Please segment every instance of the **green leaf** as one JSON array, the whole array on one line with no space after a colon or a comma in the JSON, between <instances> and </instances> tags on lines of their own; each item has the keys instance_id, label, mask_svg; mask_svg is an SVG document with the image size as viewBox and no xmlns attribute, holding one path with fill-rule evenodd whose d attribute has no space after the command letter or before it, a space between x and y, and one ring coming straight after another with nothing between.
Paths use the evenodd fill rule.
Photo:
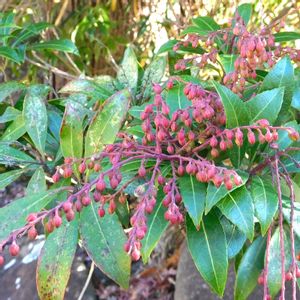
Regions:
<instances>
[{"instance_id":1,"label":"green leaf","mask_svg":"<svg viewBox=\"0 0 300 300\"><path fill-rule=\"evenodd\" d=\"M278 141L275 143L277 143L280 150L283 150L289 147L293 144L293 140L290 139L286 130L279 130L278 133ZM283 126L286 127L291 127L295 129L298 133L300 130L300 125L295 121L291 121L289 122L284 124ZM272 154L275 151L271 151Z\"/></svg>"},{"instance_id":2,"label":"green leaf","mask_svg":"<svg viewBox=\"0 0 300 300\"><path fill-rule=\"evenodd\" d=\"M103 84L97 83L95 78L95 81L84 79L77 79L69 82L59 91L60 93L75 94L81 94L86 95L90 97L96 98L98 102L98 100L104 100L111 96L112 95L112 91L107 89L108 88L103 87Z\"/></svg>"},{"instance_id":3,"label":"green leaf","mask_svg":"<svg viewBox=\"0 0 300 300\"><path fill-rule=\"evenodd\" d=\"M84 248L95 264L99 268L109 277L119 284L122 288L127 288L129 284L130 270L130 258L123 248L123 246L126 241L126 237L116 214L111 215L107 214L101 219L99 217L97 211L99 205L93 202L89 206L85 208L80 215L80 232Z\"/></svg>"},{"instance_id":4,"label":"green leaf","mask_svg":"<svg viewBox=\"0 0 300 300\"><path fill-rule=\"evenodd\" d=\"M42 31L46 29L51 26L52 26L51 24L44 22L40 22L38 23L30 24L24 27L16 36L14 41L12 45L14 47L19 44L29 39L29 38L39 34Z\"/></svg>"},{"instance_id":5,"label":"green leaf","mask_svg":"<svg viewBox=\"0 0 300 300\"><path fill-rule=\"evenodd\" d=\"M117 79L123 86L124 87L129 87L133 93L134 94L136 90L138 81L138 63L137 58L131 46L128 46L126 50L125 51L123 59L119 67L119 70L117 75Z\"/></svg>"},{"instance_id":6,"label":"green leaf","mask_svg":"<svg viewBox=\"0 0 300 300\"><path fill-rule=\"evenodd\" d=\"M63 119L61 125L60 134L61 150L64 157L70 157L81 158L83 150L83 121L85 114L85 110L84 105L86 97L82 95L74 95L69 97L66 105L64 114Z\"/></svg>"},{"instance_id":7,"label":"green leaf","mask_svg":"<svg viewBox=\"0 0 300 300\"><path fill-rule=\"evenodd\" d=\"M34 162L34 159L28 155L21 151L17 149L11 147L6 143L0 143L0 164L6 164L8 165L17 163L28 162Z\"/></svg>"},{"instance_id":8,"label":"green leaf","mask_svg":"<svg viewBox=\"0 0 300 300\"><path fill-rule=\"evenodd\" d=\"M1 83L0 86L0 102L2 102L9 96L14 93L25 89L27 87L23 84L15 81L7 81L9 82Z\"/></svg>"},{"instance_id":9,"label":"green leaf","mask_svg":"<svg viewBox=\"0 0 300 300\"><path fill-rule=\"evenodd\" d=\"M280 237L279 228L277 228L271 239L270 246L269 254L268 275L268 281L269 293L273 298L278 293L281 288L281 260L280 241ZM284 230L284 241L285 263L285 269L288 270L291 264L291 251L290 239L288 230Z\"/></svg>"},{"instance_id":10,"label":"green leaf","mask_svg":"<svg viewBox=\"0 0 300 300\"><path fill-rule=\"evenodd\" d=\"M195 177L196 176L187 175L182 177L178 177L177 181L178 181L184 205L187 211L192 219L195 226L199 226L201 221L204 210L206 194L206 184L198 182Z\"/></svg>"},{"instance_id":11,"label":"green leaf","mask_svg":"<svg viewBox=\"0 0 300 300\"><path fill-rule=\"evenodd\" d=\"M0 220L1 218L0 227L0 241L7 237L13 230L20 228L26 224L26 219L29 214L34 212L38 212L44 208L55 196L60 190L56 189L57 190L48 190L48 191L21 198L14 201L4 207L0 209Z\"/></svg>"},{"instance_id":12,"label":"green leaf","mask_svg":"<svg viewBox=\"0 0 300 300\"><path fill-rule=\"evenodd\" d=\"M45 180L46 175L42 167L38 167L32 176L27 186L26 191L26 195L30 196L31 195L41 192L43 192L47 190L46 179Z\"/></svg>"},{"instance_id":13,"label":"green leaf","mask_svg":"<svg viewBox=\"0 0 300 300\"><path fill-rule=\"evenodd\" d=\"M161 56L155 56L151 63L150 64L146 69L143 76L142 80L141 95L136 96L139 98L144 99L145 99L149 98L152 92L152 87L153 83L159 83L161 79L165 73L167 64L167 57L168 56L165 55Z\"/></svg>"},{"instance_id":14,"label":"green leaf","mask_svg":"<svg viewBox=\"0 0 300 300\"><path fill-rule=\"evenodd\" d=\"M74 43L70 40L66 39L56 39L58 40L53 40L45 41L38 43L30 44L28 47L29 50L33 50L37 51L44 50L49 50L67 52L72 53L78 55L79 55L79 52L77 48Z\"/></svg>"},{"instance_id":15,"label":"green leaf","mask_svg":"<svg viewBox=\"0 0 300 300\"><path fill-rule=\"evenodd\" d=\"M220 221L221 221L222 226L225 233L226 237L228 252L228 259L232 259L233 258L239 253L243 246L247 238L246 238L245 234L240 231L237 227L238 226L234 225L224 217L222 217Z\"/></svg>"},{"instance_id":16,"label":"green leaf","mask_svg":"<svg viewBox=\"0 0 300 300\"><path fill-rule=\"evenodd\" d=\"M247 250L242 259L239 265L236 277L235 288L235 300L246 300L251 293L257 285L257 280L261 272L264 267L264 259L266 244L266 238L258 237L250 246Z\"/></svg>"},{"instance_id":17,"label":"green leaf","mask_svg":"<svg viewBox=\"0 0 300 300\"><path fill-rule=\"evenodd\" d=\"M4 189L7 186L13 182L21 176L26 170L27 169L16 169L18 170L14 170L10 171L0 174L0 190Z\"/></svg>"},{"instance_id":18,"label":"green leaf","mask_svg":"<svg viewBox=\"0 0 300 300\"><path fill-rule=\"evenodd\" d=\"M294 202L294 218L293 229L298 238L300 239L300 203L296 202ZM291 220L290 213L291 215L291 210L290 199L285 200L284 198L283 201L283 214L284 218L289 225Z\"/></svg>"},{"instance_id":19,"label":"green leaf","mask_svg":"<svg viewBox=\"0 0 300 300\"><path fill-rule=\"evenodd\" d=\"M71 272L71 268L73 260L74 259L78 240L78 220L76 219L69 223L64 218L61 226L48 236L39 256L37 266L36 280L38 293L41 300L51 299L54 300L63 300L65 292Z\"/></svg>"},{"instance_id":20,"label":"green leaf","mask_svg":"<svg viewBox=\"0 0 300 300\"><path fill-rule=\"evenodd\" d=\"M25 122L25 126L28 133L34 144L42 155L44 156L47 133L47 125L48 121L47 112L46 106L44 100L48 92L48 87L41 85L34 85L29 88L25 97L24 101L23 114Z\"/></svg>"},{"instance_id":21,"label":"green leaf","mask_svg":"<svg viewBox=\"0 0 300 300\"><path fill-rule=\"evenodd\" d=\"M226 73L229 73L234 71L234 63L238 56L239 55L229 54L221 54L220 56L220 60L223 66Z\"/></svg>"},{"instance_id":22,"label":"green leaf","mask_svg":"<svg viewBox=\"0 0 300 300\"><path fill-rule=\"evenodd\" d=\"M244 232L249 239L252 240L254 235L254 212L252 200L251 196L245 186L243 186L229 193L218 203L218 207L225 216L243 232Z\"/></svg>"},{"instance_id":23,"label":"green leaf","mask_svg":"<svg viewBox=\"0 0 300 300\"><path fill-rule=\"evenodd\" d=\"M163 191L159 190L157 196L157 201L154 210L147 218L147 226L148 230L142 242L142 246L141 251L143 262L147 263L151 253L156 246L162 235L168 225L168 221L164 218L164 214L165 210L166 210L162 204L162 201L164 197Z\"/></svg>"},{"instance_id":24,"label":"green leaf","mask_svg":"<svg viewBox=\"0 0 300 300\"><path fill-rule=\"evenodd\" d=\"M188 247L197 268L203 278L218 295L222 297L226 285L228 265L227 250L227 246L225 234L217 216L211 212L209 215L204 217L201 225L201 229L197 231L191 219L187 216L186 222L187 230L187 239Z\"/></svg>"},{"instance_id":25,"label":"green leaf","mask_svg":"<svg viewBox=\"0 0 300 300\"><path fill-rule=\"evenodd\" d=\"M261 93L257 95L253 98L245 103L247 112L250 116L250 124L252 124L258 120L263 119L267 119L272 125L276 121L283 102L284 88L274 88L276 89L269 90Z\"/></svg>"},{"instance_id":26,"label":"green leaf","mask_svg":"<svg viewBox=\"0 0 300 300\"><path fill-rule=\"evenodd\" d=\"M280 42L293 41L299 39L300 39L300 33L298 32L279 32L274 34L275 40L275 42Z\"/></svg>"},{"instance_id":27,"label":"green leaf","mask_svg":"<svg viewBox=\"0 0 300 300\"><path fill-rule=\"evenodd\" d=\"M7 128L3 134L1 138L2 141L6 141L8 142L15 141L25 134L26 132L25 121L23 115L19 115Z\"/></svg>"},{"instance_id":28,"label":"green leaf","mask_svg":"<svg viewBox=\"0 0 300 300\"><path fill-rule=\"evenodd\" d=\"M129 91L126 89L116 93L107 100L104 106L103 110L98 112L90 125L87 132L85 140L85 157L89 156L93 154L102 150L106 144L110 144L114 142L116 135L121 127L124 120L126 116L131 98Z\"/></svg>"},{"instance_id":29,"label":"green leaf","mask_svg":"<svg viewBox=\"0 0 300 300\"><path fill-rule=\"evenodd\" d=\"M126 201L127 202L123 204L118 201L116 201L116 214L117 214L120 221L122 225L127 229L130 223L130 214L128 202Z\"/></svg>"},{"instance_id":30,"label":"green leaf","mask_svg":"<svg viewBox=\"0 0 300 300\"><path fill-rule=\"evenodd\" d=\"M300 87L296 87L296 88L293 95L291 106L299 111L300 111Z\"/></svg>"},{"instance_id":31,"label":"green leaf","mask_svg":"<svg viewBox=\"0 0 300 300\"><path fill-rule=\"evenodd\" d=\"M278 200L277 193L274 188L271 182L271 179L266 178L262 179L260 176L255 176L251 182L251 192L254 204L255 211L255 215L258 219L261 225L261 229L262 235L266 235L265 234L270 226L277 211L278 205Z\"/></svg>"},{"instance_id":32,"label":"green leaf","mask_svg":"<svg viewBox=\"0 0 300 300\"><path fill-rule=\"evenodd\" d=\"M20 56L17 51L10 47L4 46L0 46L0 56L1 56L18 64L22 62L22 58Z\"/></svg>"},{"instance_id":33,"label":"green leaf","mask_svg":"<svg viewBox=\"0 0 300 300\"><path fill-rule=\"evenodd\" d=\"M192 23L198 28L198 32L197 33L201 35L205 35L210 32L215 31L220 29L220 26L210 17L205 16L203 17L199 17L192 19Z\"/></svg>"},{"instance_id":34,"label":"green leaf","mask_svg":"<svg viewBox=\"0 0 300 300\"><path fill-rule=\"evenodd\" d=\"M235 94L232 91L216 82L213 82L213 84L222 101L224 107L226 118L226 128L232 128L239 127L243 125L249 125L249 115L246 109L244 102ZM229 158L230 156L231 161L235 167L239 167L245 154L245 147L237 147L235 144L229 153Z\"/></svg>"},{"instance_id":35,"label":"green leaf","mask_svg":"<svg viewBox=\"0 0 300 300\"><path fill-rule=\"evenodd\" d=\"M152 103L153 102L149 102L145 103L139 106L132 106L128 111L129 114L135 118L140 120L140 116L143 111L144 111L146 106ZM154 110L155 112L155 107Z\"/></svg>"},{"instance_id":36,"label":"green leaf","mask_svg":"<svg viewBox=\"0 0 300 300\"><path fill-rule=\"evenodd\" d=\"M17 117L21 115L21 111L18 110L13 107L9 106L5 111L0 117L0 123L4 123L15 120Z\"/></svg>"},{"instance_id":37,"label":"green leaf","mask_svg":"<svg viewBox=\"0 0 300 300\"><path fill-rule=\"evenodd\" d=\"M183 91L185 89L184 88L183 84L179 83L171 89L169 90L168 90L165 102L169 105L170 109L170 115L172 115L176 110L181 109L188 108L186 107L191 106L191 101L188 100Z\"/></svg>"},{"instance_id":38,"label":"green leaf","mask_svg":"<svg viewBox=\"0 0 300 300\"><path fill-rule=\"evenodd\" d=\"M279 61L277 63L264 79L261 87L261 91L270 90L276 88L283 87L285 88L284 93L284 98L283 102L282 107L279 114L285 113L289 110L295 86L294 75L294 70L290 58L286 56Z\"/></svg>"},{"instance_id":39,"label":"green leaf","mask_svg":"<svg viewBox=\"0 0 300 300\"><path fill-rule=\"evenodd\" d=\"M240 17L244 20L245 24L246 25L247 25L251 17L252 13L252 4L250 3L245 3L243 4L238 6L237 11Z\"/></svg>"},{"instance_id":40,"label":"green leaf","mask_svg":"<svg viewBox=\"0 0 300 300\"><path fill-rule=\"evenodd\" d=\"M223 198L229 193L229 192L223 183L218 189L214 184L210 183L208 183L206 199L205 210L205 214L207 214L212 208L215 205ZM242 179L242 184L244 185L248 179L249 175L245 172L238 172L240 176ZM241 186L236 186L234 185L231 191L230 192L231 192L240 187Z\"/></svg>"}]
</instances>

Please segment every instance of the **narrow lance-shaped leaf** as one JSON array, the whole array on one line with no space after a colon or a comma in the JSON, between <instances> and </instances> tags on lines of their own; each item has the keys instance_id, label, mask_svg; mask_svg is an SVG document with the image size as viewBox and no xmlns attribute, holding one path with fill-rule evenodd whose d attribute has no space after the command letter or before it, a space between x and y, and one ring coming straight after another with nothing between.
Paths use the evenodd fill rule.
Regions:
<instances>
[{"instance_id":1,"label":"narrow lance-shaped leaf","mask_svg":"<svg viewBox=\"0 0 300 300\"><path fill-rule=\"evenodd\" d=\"M25 153L17 149L11 147L6 143L2 142L4 143L0 143L0 164L14 165L15 164L22 164L22 162L27 162L31 163L34 162L34 159Z\"/></svg>"},{"instance_id":2,"label":"narrow lance-shaped leaf","mask_svg":"<svg viewBox=\"0 0 300 300\"><path fill-rule=\"evenodd\" d=\"M7 237L13 230L20 228L26 224L26 218L30 213L39 211L47 205L55 196L60 190L56 189L57 190L49 190L45 192L36 194L19 199L15 201L0 209L0 220L1 218L0 227L0 241Z\"/></svg>"},{"instance_id":3,"label":"narrow lance-shaped leaf","mask_svg":"<svg viewBox=\"0 0 300 300\"><path fill-rule=\"evenodd\" d=\"M26 190L26 194L29 196L38 193L43 192L47 190L46 180L45 178L46 176L44 171L42 167L38 167L32 176L28 184Z\"/></svg>"},{"instance_id":4,"label":"narrow lance-shaped leaf","mask_svg":"<svg viewBox=\"0 0 300 300\"><path fill-rule=\"evenodd\" d=\"M184 205L193 221L193 222L196 227L199 226L202 218L202 215L204 211L206 195L206 191L207 187L206 184L198 182L194 176L188 175L186 176L178 178L178 181Z\"/></svg>"},{"instance_id":5,"label":"narrow lance-shaped leaf","mask_svg":"<svg viewBox=\"0 0 300 300\"><path fill-rule=\"evenodd\" d=\"M235 94L232 91L216 82L213 82L213 84L222 101L224 107L226 118L226 128L232 128L239 127L243 125L249 125L249 115L246 110L244 102ZM245 146L241 147L234 146L229 153L229 156L232 162L235 167L239 167L245 154Z\"/></svg>"},{"instance_id":6,"label":"narrow lance-shaped leaf","mask_svg":"<svg viewBox=\"0 0 300 300\"><path fill-rule=\"evenodd\" d=\"M251 194L248 191L245 186L239 188L228 194L219 202L218 206L221 211L233 224L237 225L240 230L245 233L250 240L252 240L254 235L254 212Z\"/></svg>"},{"instance_id":7,"label":"narrow lance-shaped leaf","mask_svg":"<svg viewBox=\"0 0 300 300\"><path fill-rule=\"evenodd\" d=\"M157 244L160 238L168 225L168 221L164 218L164 214L166 210L164 206L162 205L162 201L164 196L163 192L159 189L157 196L157 201L154 210L147 218L147 233L142 241L142 245L141 252L144 264L145 262L146 264L151 253Z\"/></svg>"},{"instance_id":8,"label":"narrow lance-shaped leaf","mask_svg":"<svg viewBox=\"0 0 300 300\"><path fill-rule=\"evenodd\" d=\"M295 40L300 39L300 33L298 32L279 32L274 34L275 40L275 42L282 42L291 41Z\"/></svg>"},{"instance_id":9,"label":"narrow lance-shaped leaf","mask_svg":"<svg viewBox=\"0 0 300 300\"><path fill-rule=\"evenodd\" d=\"M295 86L294 74L294 70L290 58L286 56L279 61L267 75L264 79L261 87L261 91L263 91L281 87L284 87L284 98L280 112L279 116L288 111L290 107Z\"/></svg>"},{"instance_id":10,"label":"narrow lance-shaped leaf","mask_svg":"<svg viewBox=\"0 0 300 300\"><path fill-rule=\"evenodd\" d=\"M27 169L16 169L18 170L14 170L10 171L0 174L0 190L4 189L6 186L13 182L21 176L26 170Z\"/></svg>"},{"instance_id":11,"label":"narrow lance-shaped leaf","mask_svg":"<svg viewBox=\"0 0 300 300\"><path fill-rule=\"evenodd\" d=\"M252 4L250 3L246 3L239 5L237 9L237 12L239 15L244 21L246 25L247 25L251 17L252 13Z\"/></svg>"},{"instance_id":12,"label":"narrow lance-shaped leaf","mask_svg":"<svg viewBox=\"0 0 300 300\"><path fill-rule=\"evenodd\" d=\"M125 51L123 59L119 67L120 68L117 75L117 79L123 86L124 87L129 87L134 94L135 92L137 87L138 79L138 62L135 54L131 46L129 46Z\"/></svg>"},{"instance_id":13,"label":"narrow lance-shaped leaf","mask_svg":"<svg viewBox=\"0 0 300 300\"><path fill-rule=\"evenodd\" d=\"M261 226L262 235L264 235L267 231L272 222L275 215L277 211L278 205L278 197L276 192L273 186L269 180L263 179L259 176L255 176L251 182L251 192L254 204L255 210L255 215L260 222Z\"/></svg>"},{"instance_id":14,"label":"narrow lance-shaped leaf","mask_svg":"<svg viewBox=\"0 0 300 300\"><path fill-rule=\"evenodd\" d=\"M47 119L48 121L46 106L44 101L48 92L48 87L41 85L34 85L36 86L31 86L28 90L24 100L23 115L24 115L25 125L26 129L34 144L42 155L44 156L47 133Z\"/></svg>"},{"instance_id":15,"label":"narrow lance-shaped leaf","mask_svg":"<svg viewBox=\"0 0 300 300\"><path fill-rule=\"evenodd\" d=\"M3 134L1 138L2 141L12 142L17 140L26 133L26 129L24 117L23 115L20 115L16 117L16 118L7 128Z\"/></svg>"},{"instance_id":16,"label":"narrow lance-shaped leaf","mask_svg":"<svg viewBox=\"0 0 300 300\"><path fill-rule=\"evenodd\" d=\"M250 246L247 250L242 259L239 265L236 278L235 287L235 300L246 300L256 286L257 284L257 280L262 271L264 267L264 259L266 243L266 238L258 237Z\"/></svg>"},{"instance_id":17,"label":"narrow lance-shaped leaf","mask_svg":"<svg viewBox=\"0 0 300 300\"><path fill-rule=\"evenodd\" d=\"M221 56L220 54L220 60L226 73L229 73L234 71L234 63L238 56L239 55L229 54L231 55L226 54L222 54Z\"/></svg>"},{"instance_id":18,"label":"narrow lance-shaped leaf","mask_svg":"<svg viewBox=\"0 0 300 300\"><path fill-rule=\"evenodd\" d=\"M14 93L25 89L27 87L23 84L15 81L7 81L9 82L1 83L0 86L0 102L4 101L7 97Z\"/></svg>"},{"instance_id":19,"label":"narrow lance-shaped leaf","mask_svg":"<svg viewBox=\"0 0 300 300\"><path fill-rule=\"evenodd\" d=\"M224 217L222 217L220 221L221 221L222 226L225 233L226 237L228 252L228 258L230 259L234 257L239 253L243 246L246 240L246 235L239 230L236 225L233 224Z\"/></svg>"},{"instance_id":20,"label":"narrow lance-shaped leaf","mask_svg":"<svg viewBox=\"0 0 300 300\"><path fill-rule=\"evenodd\" d=\"M70 40L66 39L57 39L59 40L54 40L44 41L39 43L35 43L28 46L28 49L33 50L39 51L42 50L51 50L58 51L67 52L75 54L79 54L78 50L74 43Z\"/></svg>"},{"instance_id":21,"label":"narrow lance-shaped leaf","mask_svg":"<svg viewBox=\"0 0 300 300\"><path fill-rule=\"evenodd\" d=\"M176 110L180 109L184 109L191 105L191 103L187 98L183 91L184 87L181 83L179 83L167 92L166 103L169 105L170 109L170 115L172 115Z\"/></svg>"},{"instance_id":22,"label":"narrow lance-shaped leaf","mask_svg":"<svg viewBox=\"0 0 300 300\"><path fill-rule=\"evenodd\" d=\"M207 214L213 207L215 205L230 192L234 191L236 189L242 186L235 186L235 184L231 190L232 191L228 191L228 190L223 183L218 189L214 184L208 182L206 199L205 210L205 214ZM238 171L238 173L242 179L242 185L244 185L248 179L249 174L245 172Z\"/></svg>"},{"instance_id":23,"label":"narrow lance-shaped leaf","mask_svg":"<svg viewBox=\"0 0 300 300\"><path fill-rule=\"evenodd\" d=\"M226 285L228 265L227 250L227 246L225 234L217 216L213 213L211 213L204 217L199 232L195 227L191 219L187 216L186 222L187 230L187 239L188 247L197 268L203 278L218 295L222 297Z\"/></svg>"},{"instance_id":24,"label":"narrow lance-shaped leaf","mask_svg":"<svg viewBox=\"0 0 300 300\"><path fill-rule=\"evenodd\" d=\"M100 152L104 147L107 144L113 143L120 128L124 120L128 110L131 97L129 91L126 89L116 93L112 96L105 102L104 107L101 111L99 111L93 120L88 129L85 140L85 157L89 156L97 152Z\"/></svg>"},{"instance_id":25,"label":"narrow lance-shaped leaf","mask_svg":"<svg viewBox=\"0 0 300 300\"><path fill-rule=\"evenodd\" d=\"M97 211L99 205L93 202L83 210L80 216L80 232L83 245L89 255L97 267L98 267L108 276L124 288L127 288L129 283L130 269L130 258L123 248L126 238L125 234L116 214L111 215L107 214L102 218L99 217Z\"/></svg>"},{"instance_id":26,"label":"narrow lance-shaped leaf","mask_svg":"<svg viewBox=\"0 0 300 300\"><path fill-rule=\"evenodd\" d=\"M48 236L39 256L37 267L36 277L38 294L41 300L45 300L49 299L56 300L63 300L68 281L70 276L72 263L75 255L78 239L78 221L76 218L71 222L67 222L65 217L61 226Z\"/></svg>"},{"instance_id":27,"label":"narrow lance-shaped leaf","mask_svg":"<svg viewBox=\"0 0 300 300\"><path fill-rule=\"evenodd\" d=\"M64 157L70 157L81 158L83 150L83 128L82 124L84 116L85 116L83 104L84 104L86 100L86 96L80 95L74 95L69 97L66 105L64 114L63 119L61 124L60 135L61 147L62 153Z\"/></svg>"},{"instance_id":28,"label":"narrow lance-shaped leaf","mask_svg":"<svg viewBox=\"0 0 300 300\"><path fill-rule=\"evenodd\" d=\"M15 120L17 117L21 115L21 111L18 110L14 108L9 106L5 111L0 117L0 123L4 123Z\"/></svg>"}]
</instances>

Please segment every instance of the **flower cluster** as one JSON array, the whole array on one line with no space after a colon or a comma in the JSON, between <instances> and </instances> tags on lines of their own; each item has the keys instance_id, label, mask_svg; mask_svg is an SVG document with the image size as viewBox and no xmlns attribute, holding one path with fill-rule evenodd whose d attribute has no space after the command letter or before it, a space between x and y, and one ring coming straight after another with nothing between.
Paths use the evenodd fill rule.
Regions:
<instances>
[{"instance_id":1,"label":"flower cluster","mask_svg":"<svg viewBox=\"0 0 300 300\"><path fill-rule=\"evenodd\" d=\"M215 165L214 160L220 152L232 148L234 144L241 148L246 139L252 145L257 142L262 143L275 143L278 138L278 130L284 130L288 132L291 139L295 140L299 139L299 134L293 128L277 127L271 126L267 120L259 120L255 124L231 129L225 129L226 118L221 100L215 92L205 90L199 85L183 82L179 82L172 79L165 84L165 89L171 89L177 84L185 84L184 93L192 104L184 109L178 109L170 114L170 108L164 99L162 86L154 83L153 90L155 95L153 104L148 104L141 114L144 136L141 143L126 133L118 133L118 142L107 146L102 152L85 159L66 158L63 165L59 166L52 177L53 182L58 182L61 177L69 178L79 173L82 178L86 178L91 173L98 174L93 180L83 185L77 192L71 191L67 199L50 210L28 215L26 226L15 231L5 240L0 245L1 249L8 245L10 254L14 256L20 252L16 241L17 237L27 234L30 239L34 239L38 233L34 225L43 221L46 232L50 233L62 225L62 214L65 214L67 221L73 221L76 212L79 212L94 201L98 203L98 211L99 217L103 217L106 213L113 214L116 209L116 200L123 204L128 200L125 191L127 186L137 179L143 179L145 183L136 189L137 205L130 221L132 227L129 233L129 237L124 247L127 252L131 253L132 259L136 260L140 258L141 241L147 233L147 214L152 213L157 200L157 186L165 193L161 203L166 207L165 217L172 225L184 222L183 211L181 207L182 197L177 181L178 177L188 174L195 177L198 181L204 183L211 182L218 188L222 183L229 190L241 184L242 180L235 170ZM122 167L133 161L140 161L140 166L134 177L127 181L122 178ZM164 176L162 168L167 162L171 167L172 171L170 176ZM108 159L110 166L104 170L103 164L107 164ZM211 152L207 159L207 151ZM0 263L4 258L0 255ZM154 166L151 160L155 162Z\"/></svg>"}]
</instances>

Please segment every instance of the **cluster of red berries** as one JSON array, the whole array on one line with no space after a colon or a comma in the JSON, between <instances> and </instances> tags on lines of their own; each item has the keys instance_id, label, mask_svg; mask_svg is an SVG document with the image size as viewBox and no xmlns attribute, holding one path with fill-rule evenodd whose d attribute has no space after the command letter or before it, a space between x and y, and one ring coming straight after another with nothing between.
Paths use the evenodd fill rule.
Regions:
<instances>
[{"instance_id":1,"label":"cluster of red berries","mask_svg":"<svg viewBox=\"0 0 300 300\"><path fill-rule=\"evenodd\" d=\"M156 201L157 193L155 187L156 183L161 187L165 195L162 203L166 207L165 218L172 224L177 224L183 222L183 216L180 207L182 196L176 183L177 177L186 174L195 176L198 181L204 183L211 182L218 188L222 183L229 190L242 183L241 177L233 170L223 167L215 166L213 159L219 155L219 151L224 151L233 147L233 140L237 146L241 147L246 137L251 145L258 141L262 143L270 143L278 140L278 129L288 131L290 138L294 140L299 140L299 133L292 128L272 127L267 120L260 120L253 125L230 129L222 129L226 122L223 106L219 97L215 92L205 90L200 85L185 83L184 94L191 101L191 105L184 109L179 109L171 114L170 109L163 96L163 87L157 84L153 84L154 98L154 103L147 105L141 115L144 136L141 143L126 133L118 133L119 140L114 144L108 146L100 153L84 159L66 158L63 165L58 167L52 178L54 182L58 182L61 177L68 178L74 175L81 182L78 173L85 183L85 176L93 172L101 172L92 182L84 184L78 192L69 195L66 201L60 203L51 210L28 215L27 224L8 238L1 246L9 245L9 252L13 255L19 254L19 247L16 242L16 237L27 233L29 238L34 239L38 233L35 226L38 222L44 221L45 230L49 233L62 225L62 215L65 214L67 221L73 221L76 212L80 212L93 201L100 203L98 211L99 217L103 217L106 212L105 207L108 203L107 211L110 215L116 211L116 200L123 204L128 200L123 190L133 181L142 177L146 182L136 190L138 204L131 219L132 228L129 234L129 238L124 247L135 260L140 258L141 241L147 232L146 215L153 211ZM132 161L142 161L135 177L124 182L121 171L122 167ZM162 176L161 165L162 161L169 162L172 168L172 174L171 178ZM110 161L110 169L102 170L103 159ZM211 162L205 158L207 150L202 156L202 151L210 148ZM174 80L169 80L166 84L166 89L174 88ZM157 165L146 167L146 161L155 159ZM148 177L152 173L151 179Z\"/></svg>"},{"instance_id":2,"label":"cluster of red berries","mask_svg":"<svg viewBox=\"0 0 300 300\"><path fill-rule=\"evenodd\" d=\"M271 29L264 28L257 34L249 32L247 29L243 19L237 14L230 22L230 27L212 32L209 32L206 36L202 36L195 34L188 34L185 40L177 43L172 50L176 51L179 50L180 46L187 47L190 45L194 48L201 47L207 51L203 54L189 57L179 60L175 66L175 70L184 70L189 66L198 66L200 69L205 67L209 62L216 63L219 51L224 51L225 48L229 49L229 53L237 56L234 65L234 71L226 74L223 79L224 84L235 93L241 95L245 88L247 79L255 79L257 75L256 70L262 67L266 64L271 68L279 58L287 55L296 62L300 62L300 50L289 47L283 47L279 44L275 44L275 36L271 33ZM284 27L284 21L282 20L273 24L273 27L277 32ZM219 48L215 46L217 38L219 40L223 39L224 43ZM234 21L234 27L232 25Z\"/></svg>"}]
</instances>

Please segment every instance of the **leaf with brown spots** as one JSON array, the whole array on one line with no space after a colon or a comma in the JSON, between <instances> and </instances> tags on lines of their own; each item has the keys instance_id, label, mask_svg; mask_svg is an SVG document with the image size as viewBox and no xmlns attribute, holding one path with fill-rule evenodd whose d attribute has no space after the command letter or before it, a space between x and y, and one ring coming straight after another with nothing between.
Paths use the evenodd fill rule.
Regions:
<instances>
[{"instance_id":1,"label":"leaf with brown spots","mask_svg":"<svg viewBox=\"0 0 300 300\"><path fill-rule=\"evenodd\" d=\"M57 229L49 235L44 245L38 260L36 278L38 294L41 300L60 300L64 299L64 295L71 272L71 268L75 253L78 240L78 220L76 219L69 223L64 218L63 224Z\"/></svg>"}]
</instances>

